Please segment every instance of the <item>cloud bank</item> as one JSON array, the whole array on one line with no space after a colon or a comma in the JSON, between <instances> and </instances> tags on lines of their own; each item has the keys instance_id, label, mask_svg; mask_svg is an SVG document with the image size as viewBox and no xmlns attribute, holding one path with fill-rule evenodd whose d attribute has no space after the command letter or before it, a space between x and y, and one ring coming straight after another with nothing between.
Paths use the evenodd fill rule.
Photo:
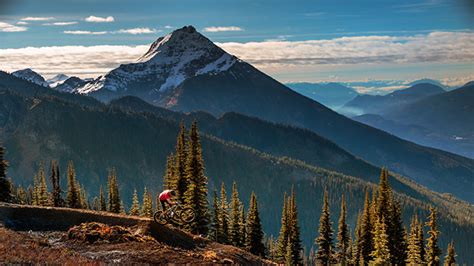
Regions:
<instances>
[{"instance_id":1,"label":"cloud bank","mask_svg":"<svg viewBox=\"0 0 474 266\"><path fill-rule=\"evenodd\" d=\"M78 35L102 35L107 34L107 31L91 31L79 30L75 30L73 31L64 31L65 34Z\"/></svg>"},{"instance_id":2,"label":"cloud bank","mask_svg":"<svg viewBox=\"0 0 474 266\"><path fill-rule=\"evenodd\" d=\"M27 31L28 28L26 27L13 25L5 22L0 22L0 32L18 32Z\"/></svg>"},{"instance_id":3,"label":"cloud bank","mask_svg":"<svg viewBox=\"0 0 474 266\"><path fill-rule=\"evenodd\" d=\"M235 26L214 26L210 27L207 27L202 30L205 32L220 32L237 31L243 31L243 29L239 27Z\"/></svg>"},{"instance_id":4,"label":"cloud bank","mask_svg":"<svg viewBox=\"0 0 474 266\"><path fill-rule=\"evenodd\" d=\"M293 67L300 69L310 69L315 66L337 69L341 68L354 69L361 67L370 67L374 69L383 64L393 64L399 67L408 64L425 64L425 66L456 63L468 64L474 61L474 32L432 32L425 35L399 36L369 36L347 37L319 40L297 41L273 41L240 43L230 42L217 44L228 52L270 73L286 72ZM120 64L133 62L148 50L148 45L132 46L117 46L99 45L97 46L73 46L8 49L0 49L0 59L2 70L11 71L23 68L30 67L43 74L50 75L61 73L86 77L94 77L105 73ZM87 34L100 35L108 32L64 31L69 34ZM124 31L133 34L130 30L134 32L148 32L148 30L129 29Z\"/></svg>"},{"instance_id":5,"label":"cloud bank","mask_svg":"<svg viewBox=\"0 0 474 266\"><path fill-rule=\"evenodd\" d=\"M57 22L49 23L45 23L42 25L49 26L61 26L74 25L78 23L79 22L73 21L69 21L71 22Z\"/></svg>"},{"instance_id":6,"label":"cloud bank","mask_svg":"<svg viewBox=\"0 0 474 266\"><path fill-rule=\"evenodd\" d=\"M90 16L83 19L87 22L98 23L107 23L114 22L115 20L113 16L104 17Z\"/></svg>"},{"instance_id":7,"label":"cloud bank","mask_svg":"<svg viewBox=\"0 0 474 266\"><path fill-rule=\"evenodd\" d=\"M21 18L20 20L25 21L46 21L53 20L56 18L52 17L23 17L25 18Z\"/></svg>"}]
</instances>

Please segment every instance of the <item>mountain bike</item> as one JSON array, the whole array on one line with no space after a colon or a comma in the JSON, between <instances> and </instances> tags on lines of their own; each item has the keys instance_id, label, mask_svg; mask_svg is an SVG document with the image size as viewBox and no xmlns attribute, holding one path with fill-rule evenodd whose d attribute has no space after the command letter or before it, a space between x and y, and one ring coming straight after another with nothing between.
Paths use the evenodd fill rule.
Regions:
<instances>
[{"instance_id":1,"label":"mountain bike","mask_svg":"<svg viewBox=\"0 0 474 266\"><path fill-rule=\"evenodd\" d=\"M176 203L164 211L160 210L156 211L153 216L155 222L162 225L165 225L169 223L180 225L188 224L194 220L196 216L194 210L189 207L183 207L180 203Z\"/></svg>"}]
</instances>

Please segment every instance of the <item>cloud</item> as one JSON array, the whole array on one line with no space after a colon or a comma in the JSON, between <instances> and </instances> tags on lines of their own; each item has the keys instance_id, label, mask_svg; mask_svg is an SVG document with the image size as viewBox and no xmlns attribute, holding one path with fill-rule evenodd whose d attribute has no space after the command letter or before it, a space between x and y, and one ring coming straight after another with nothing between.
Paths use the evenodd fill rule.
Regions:
<instances>
[{"instance_id":1,"label":"cloud","mask_svg":"<svg viewBox=\"0 0 474 266\"><path fill-rule=\"evenodd\" d=\"M115 20L113 16L104 17L90 16L83 19L87 22L100 23L107 23L114 22Z\"/></svg>"},{"instance_id":2,"label":"cloud","mask_svg":"<svg viewBox=\"0 0 474 266\"><path fill-rule=\"evenodd\" d=\"M27 31L28 28L26 27L21 26L17 26L4 22L0 22L0 32L20 32Z\"/></svg>"},{"instance_id":3,"label":"cloud","mask_svg":"<svg viewBox=\"0 0 474 266\"><path fill-rule=\"evenodd\" d=\"M103 35L107 33L107 31L88 31L80 30L76 30L74 31L64 31L65 34L78 35Z\"/></svg>"},{"instance_id":4,"label":"cloud","mask_svg":"<svg viewBox=\"0 0 474 266\"><path fill-rule=\"evenodd\" d=\"M52 17L23 17L25 18L21 18L20 20L25 21L46 21L53 20L56 18Z\"/></svg>"},{"instance_id":5,"label":"cloud","mask_svg":"<svg viewBox=\"0 0 474 266\"><path fill-rule=\"evenodd\" d=\"M362 77L376 74L380 66L396 66L396 71L403 69L416 69L409 74L422 71L429 73L433 66L438 66L440 73L453 73L453 69L449 70L449 64L468 65L474 61L474 32L432 32L428 34L404 36L364 36L302 41L274 41L239 43L233 42L217 43L220 47L270 74L286 79L319 75L343 74L345 70ZM133 46L100 46L68 46L9 49L0 49L0 59L2 69L9 71L30 67L38 70L42 74L51 75L62 73L70 75L79 75L83 77L94 77L105 73L121 64L134 62L149 49L149 45ZM75 31L64 31L69 34L105 34L109 32ZM466 74L456 70L458 76ZM465 82L456 80L451 82Z\"/></svg>"},{"instance_id":6,"label":"cloud","mask_svg":"<svg viewBox=\"0 0 474 266\"><path fill-rule=\"evenodd\" d=\"M74 25L78 23L79 22L73 21L69 21L71 22L59 22L49 23L45 23L42 25L49 26L61 26Z\"/></svg>"},{"instance_id":7,"label":"cloud","mask_svg":"<svg viewBox=\"0 0 474 266\"><path fill-rule=\"evenodd\" d=\"M173 29L174 27L170 25L167 25L163 27L166 29Z\"/></svg>"},{"instance_id":8,"label":"cloud","mask_svg":"<svg viewBox=\"0 0 474 266\"><path fill-rule=\"evenodd\" d=\"M202 30L205 32L220 32L237 31L241 31L245 30L241 28L236 26L214 26L210 27L207 27Z\"/></svg>"},{"instance_id":9,"label":"cloud","mask_svg":"<svg viewBox=\"0 0 474 266\"><path fill-rule=\"evenodd\" d=\"M133 28L129 29L121 29L112 33L118 33L131 34L135 35L140 34L147 34L156 33L157 31L156 29L144 28Z\"/></svg>"},{"instance_id":10,"label":"cloud","mask_svg":"<svg viewBox=\"0 0 474 266\"><path fill-rule=\"evenodd\" d=\"M28 25L29 23L24 21L20 21L15 24L19 25Z\"/></svg>"},{"instance_id":11,"label":"cloud","mask_svg":"<svg viewBox=\"0 0 474 266\"><path fill-rule=\"evenodd\" d=\"M438 62L468 62L474 60L474 32L432 32L425 35L401 36L366 36L344 37L320 40L296 41L275 41L242 43L230 42L217 44L227 51L260 67L279 66L279 67L299 65L317 65L330 64L337 65L352 64L405 63Z\"/></svg>"}]
</instances>

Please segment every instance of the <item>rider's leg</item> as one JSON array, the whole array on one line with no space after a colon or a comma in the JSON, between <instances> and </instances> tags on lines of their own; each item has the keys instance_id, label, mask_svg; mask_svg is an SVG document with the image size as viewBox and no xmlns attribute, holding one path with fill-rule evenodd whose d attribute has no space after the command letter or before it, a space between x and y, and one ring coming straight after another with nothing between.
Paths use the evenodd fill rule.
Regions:
<instances>
[{"instance_id":1,"label":"rider's leg","mask_svg":"<svg viewBox=\"0 0 474 266\"><path fill-rule=\"evenodd\" d=\"M165 201L161 201L160 199L161 207L162 205L162 210L165 211L166 210L166 206Z\"/></svg>"}]
</instances>

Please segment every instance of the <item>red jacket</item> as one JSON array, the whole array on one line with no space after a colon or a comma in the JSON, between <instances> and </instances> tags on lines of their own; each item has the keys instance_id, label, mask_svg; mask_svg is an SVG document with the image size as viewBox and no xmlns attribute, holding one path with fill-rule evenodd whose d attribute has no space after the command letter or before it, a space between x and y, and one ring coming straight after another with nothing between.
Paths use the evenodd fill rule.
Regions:
<instances>
[{"instance_id":1,"label":"red jacket","mask_svg":"<svg viewBox=\"0 0 474 266\"><path fill-rule=\"evenodd\" d=\"M161 194L160 192L159 199L161 201L167 201L172 197L171 192L171 190L167 190L163 191Z\"/></svg>"}]
</instances>

